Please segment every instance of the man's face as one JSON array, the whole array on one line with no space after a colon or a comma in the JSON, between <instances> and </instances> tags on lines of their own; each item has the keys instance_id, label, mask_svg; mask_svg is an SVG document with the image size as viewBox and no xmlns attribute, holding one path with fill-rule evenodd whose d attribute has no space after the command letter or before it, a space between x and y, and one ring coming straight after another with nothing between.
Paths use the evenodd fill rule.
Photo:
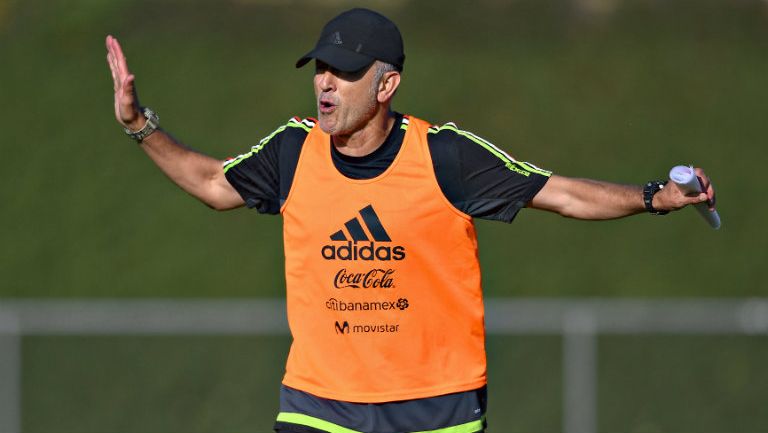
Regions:
<instances>
[{"instance_id":1,"label":"man's face","mask_svg":"<svg viewBox=\"0 0 768 433\"><path fill-rule=\"evenodd\" d=\"M376 88L374 84L375 68L371 66L353 73L339 71L321 61L317 60L314 81L314 87L318 109L318 117L320 128L325 132L331 135L348 135L362 128L375 114L377 105Z\"/></svg>"}]
</instances>

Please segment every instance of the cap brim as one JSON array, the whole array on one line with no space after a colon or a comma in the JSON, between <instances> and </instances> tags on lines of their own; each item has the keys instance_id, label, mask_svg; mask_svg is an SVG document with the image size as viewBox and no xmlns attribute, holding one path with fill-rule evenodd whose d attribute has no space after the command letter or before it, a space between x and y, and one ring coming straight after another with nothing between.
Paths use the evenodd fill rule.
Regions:
<instances>
[{"instance_id":1,"label":"cap brim","mask_svg":"<svg viewBox=\"0 0 768 433\"><path fill-rule=\"evenodd\" d=\"M314 49L298 60L296 64L296 68L300 68L313 59L319 60L327 64L340 71L347 72L356 72L370 65L376 59L367 55L351 51L331 45L323 45Z\"/></svg>"}]
</instances>

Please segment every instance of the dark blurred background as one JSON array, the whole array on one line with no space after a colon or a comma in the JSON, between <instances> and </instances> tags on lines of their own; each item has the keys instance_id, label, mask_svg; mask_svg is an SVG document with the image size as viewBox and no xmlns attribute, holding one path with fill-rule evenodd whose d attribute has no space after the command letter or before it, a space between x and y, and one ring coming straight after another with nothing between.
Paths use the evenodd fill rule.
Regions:
<instances>
[{"instance_id":1,"label":"dark blurred background","mask_svg":"<svg viewBox=\"0 0 768 433\"><path fill-rule=\"evenodd\" d=\"M493 297L607 297L611 298L766 297L768 236L759 221L766 212L760 185L764 182L768 61L768 2L756 0L363 1L195 0L0 0L0 219L0 300L12 298L196 298L281 297L284 290L281 220L244 209L222 213L213 212L173 186L114 121L111 78L105 59L104 36L114 34L122 43L142 101L160 114L164 128L192 147L220 158L241 154L292 116L315 116L310 68L295 70L292 63L312 46L324 22L352 5L375 8L398 23L405 39L407 62L394 108L439 123L451 121L497 144L515 157L565 175L637 184L665 176L674 164L693 164L706 168L718 191L723 228L713 232L691 208L666 217L641 216L601 223L574 221L536 211L523 211L512 225L478 221L486 296ZM277 389L289 341L281 337L24 337L23 341L23 432L223 432L268 431L276 411ZM768 432L768 417L761 408L768 397L768 346L764 337L600 337L600 432L720 431ZM560 342L557 336L494 336L489 339L491 386L490 433L560 431Z\"/></svg>"}]
</instances>

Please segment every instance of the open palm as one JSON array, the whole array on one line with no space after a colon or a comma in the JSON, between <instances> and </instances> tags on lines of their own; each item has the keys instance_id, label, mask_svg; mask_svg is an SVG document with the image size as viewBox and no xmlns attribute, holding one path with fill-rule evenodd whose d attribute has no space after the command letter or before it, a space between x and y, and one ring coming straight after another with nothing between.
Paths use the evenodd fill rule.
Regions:
<instances>
[{"instance_id":1,"label":"open palm","mask_svg":"<svg viewBox=\"0 0 768 433\"><path fill-rule=\"evenodd\" d=\"M128 68L126 58L117 39L110 35L106 37L107 59L112 75L114 86L114 96L115 114L117 121L127 128L136 131L141 129L145 120L140 114L138 98L134 85L135 76L131 74Z\"/></svg>"}]
</instances>

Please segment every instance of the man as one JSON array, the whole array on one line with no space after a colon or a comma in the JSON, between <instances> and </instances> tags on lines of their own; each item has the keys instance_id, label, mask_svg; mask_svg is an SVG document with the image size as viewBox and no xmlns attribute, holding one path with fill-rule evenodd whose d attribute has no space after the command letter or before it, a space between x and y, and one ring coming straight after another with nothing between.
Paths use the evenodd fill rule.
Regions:
<instances>
[{"instance_id":1,"label":"man","mask_svg":"<svg viewBox=\"0 0 768 433\"><path fill-rule=\"evenodd\" d=\"M519 210L526 206L580 219L612 219L645 212L663 213L707 200L714 207L714 191L703 171L697 170L706 193L687 198L674 183L649 182L645 188L557 176L528 163L516 161L494 145L450 123L439 127L389 109L399 85L405 59L401 36L395 24L383 16L367 9L352 9L327 22L314 49L297 61L297 68L315 60L314 90L317 102L318 120L293 118L244 154L223 162L192 151L158 128L156 114L139 106L131 75L117 40L107 36L108 60L114 80L116 118L152 159L179 186L214 209L223 210L246 205L262 213L283 214L288 314L293 340L280 393L280 412L274 429L279 432L428 432L473 433L485 430L486 376L482 296L473 217L511 222Z\"/></svg>"}]
</instances>

